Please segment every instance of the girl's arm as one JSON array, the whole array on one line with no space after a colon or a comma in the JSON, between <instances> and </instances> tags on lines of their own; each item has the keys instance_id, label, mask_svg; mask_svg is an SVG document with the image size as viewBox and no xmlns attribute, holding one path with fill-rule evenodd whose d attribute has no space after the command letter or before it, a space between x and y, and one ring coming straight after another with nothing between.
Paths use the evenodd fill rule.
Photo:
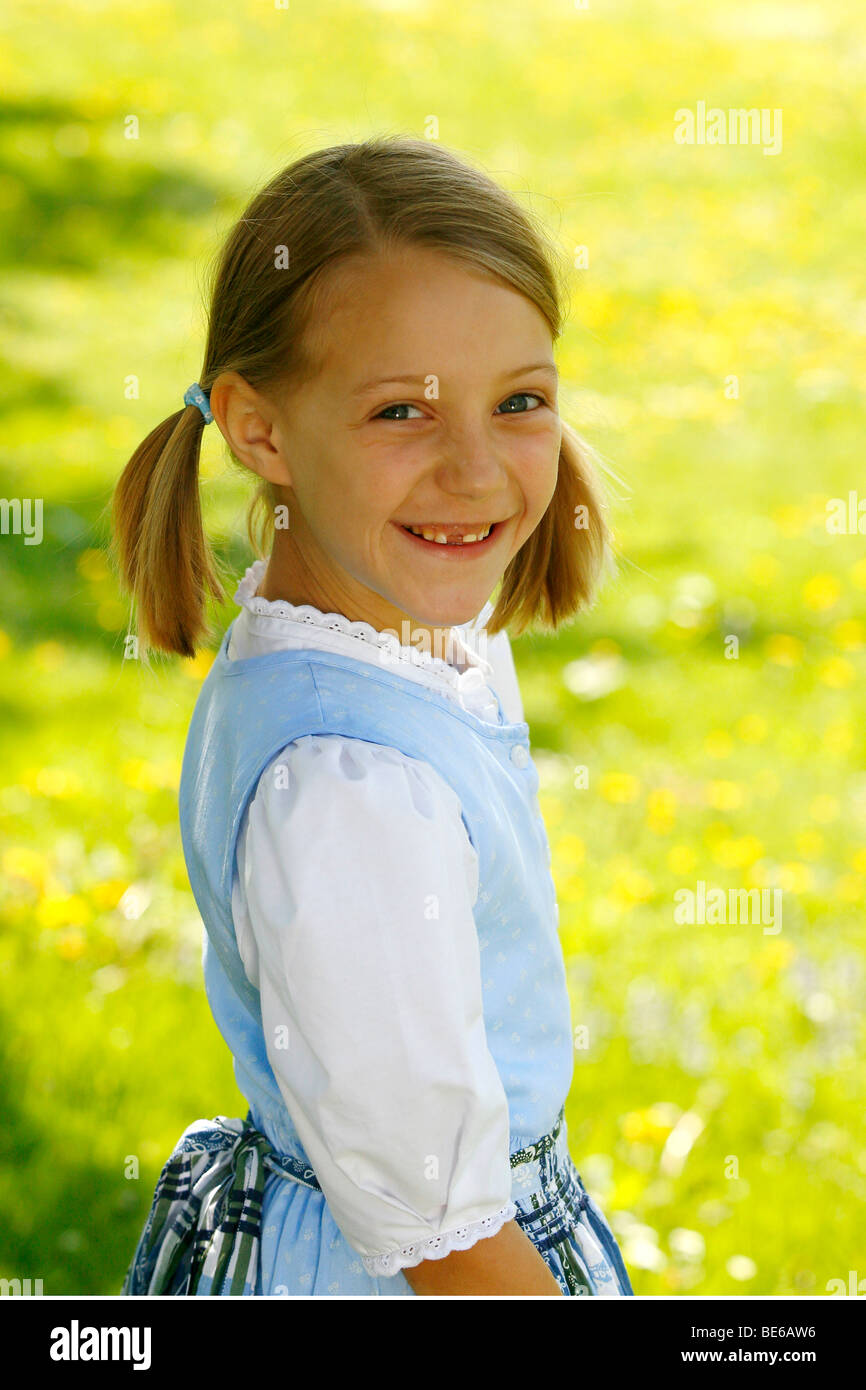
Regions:
<instances>
[{"instance_id":1,"label":"girl's arm","mask_svg":"<svg viewBox=\"0 0 866 1390\"><path fill-rule=\"evenodd\" d=\"M506 1223L496 1235L480 1240L467 1250L453 1252L441 1259L425 1259L418 1265L402 1271L416 1294L424 1296L497 1295L562 1296L562 1290L540 1254L516 1221Z\"/></svg>"}]
</instances>

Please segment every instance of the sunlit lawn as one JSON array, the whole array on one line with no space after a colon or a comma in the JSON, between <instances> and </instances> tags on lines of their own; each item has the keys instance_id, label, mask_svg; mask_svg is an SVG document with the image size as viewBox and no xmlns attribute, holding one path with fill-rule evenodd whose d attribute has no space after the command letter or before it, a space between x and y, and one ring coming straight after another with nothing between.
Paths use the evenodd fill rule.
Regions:
<instances>
[{"instance_id":1,"label":"sunlit lawn","mask_svg":"<svg viewBox=\"0 0 866 1390\"><path fill-rule=\"evenodd\" d=\"M182 858L175 800L186 728L210 655L144 669L123 657L129 614L104 555L109 491L138 439L176 407L199 370L202 334L197 295L204 260L253 187L303 149L390 128L422 133L427 112L438 112L443 142L476 158L541 211L566 247L587 245L590 266L573 274L573 318L556 352L564 381L560 407L620 475L609 487L620 563L590 614L559 636L527 635L514 644L553 857L577 1042L568 1116L572 1154L619 1236L638 1294L825 1294L829 1280L866 1275L863 899L866 888L865 536L827 533L826 500L866 488L863 466L864 196L853 113L862 36L824 9L725 10L727 28L683 3L584 14L550 6L478 22L439 2L426 8L331 7L326 14L185 6L19 9L0 72L0 255L3 259L0 493L44 498L43 544L0 536L0 757L0 990L3 1099L0 1275L40 1278L49 1294L118 1292L165 1156L191 1119L247 1110L201 988L201 927ZM671 138L674 109L701 101L785 108L785 149L678 147ZM205 432L203 482L208 530L237 578L247 565L244 481L224 463L216 430ZM707 886L782 889L782 925L676 924L674 893ZM127 114L140 116L139 142L121 138Z\"/></svg>"}]
</instances>

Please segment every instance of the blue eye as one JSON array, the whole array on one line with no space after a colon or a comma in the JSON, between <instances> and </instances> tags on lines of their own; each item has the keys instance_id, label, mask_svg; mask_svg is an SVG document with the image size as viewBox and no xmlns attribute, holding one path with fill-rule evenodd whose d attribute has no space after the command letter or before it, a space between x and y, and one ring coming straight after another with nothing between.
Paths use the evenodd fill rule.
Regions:
<instances>
[{"instance_id":1,"label":"blue eye","mask_svg":"<svg viewBox=\"0 0 866 1390\"><path fill-rule=\"evenodd\" d=\"M410 403L403 402L387 407L373 418L377 419L390 418L399 418L397 417L387 417L387 411L406 410L418 410L418 408ZM399 419L406 419L406 416L403 416Z\"/></svg>"},{"instance_id":2,"label":"blue eye","mask_svg":"<svg viewBox=\"0 0 866 1390\"><path fill-rule=\"evenodd\" d=\"M546 398L539 393L523 392L511 394L503 404L507 404L508 401L524 399L535 399L543 405L547 404ZM509 411L503 412L508 414L531 413L525 410Z\"/></svg>"}]
</instances>

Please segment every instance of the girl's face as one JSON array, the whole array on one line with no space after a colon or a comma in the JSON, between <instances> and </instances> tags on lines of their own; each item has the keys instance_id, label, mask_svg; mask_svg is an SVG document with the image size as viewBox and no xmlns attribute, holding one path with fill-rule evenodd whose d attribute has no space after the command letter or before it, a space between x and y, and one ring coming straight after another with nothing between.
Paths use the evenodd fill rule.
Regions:
<instances>
[{"instance_id":1,"label":"girl's face","mask_svg":"<svg viewBox=\"0 0 866 1390\"><path fill-rule=\"evenodd\" d=\"M267 411L274 424L266 442L252 429L245 457L253 454L256 469L277 484L288 509L288 529L278 529L263 595L309 603L400 632L402 622L431 632L473 619L488 600L507 565L539 523L555 490L561 434L551 333L545 319L529 300L500 282L429 249L412 247L386 259L356 258L335 268L311 335L320 373ZM478 535L493 523L488 540L450 544L456 534ZM408 533L407 525L446 535L446 544Z\"/></svg>"}]
</instances>

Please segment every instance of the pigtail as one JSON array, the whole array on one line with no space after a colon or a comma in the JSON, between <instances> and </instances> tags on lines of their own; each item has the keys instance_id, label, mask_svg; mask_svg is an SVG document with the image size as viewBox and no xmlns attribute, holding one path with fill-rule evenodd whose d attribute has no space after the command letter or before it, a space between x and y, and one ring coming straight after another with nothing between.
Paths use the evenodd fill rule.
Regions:
<instances>
[{"instance_id":1,"label":"pigtail","mask_svg":"<svg viewBox=\"0 0 866 1390\"><path fill-rule=\"evenodd\" d=\"M225 594L214 555L203 528L199 486L199 459L204 418L197 406L189 405L167 418L141 442L121 474L112 499L112 551L122 583L134 600L140 656L151 647L193 658L197 647L213 635L206 617L207 594L223 603Z\"/></svg>"}]
</instances>

